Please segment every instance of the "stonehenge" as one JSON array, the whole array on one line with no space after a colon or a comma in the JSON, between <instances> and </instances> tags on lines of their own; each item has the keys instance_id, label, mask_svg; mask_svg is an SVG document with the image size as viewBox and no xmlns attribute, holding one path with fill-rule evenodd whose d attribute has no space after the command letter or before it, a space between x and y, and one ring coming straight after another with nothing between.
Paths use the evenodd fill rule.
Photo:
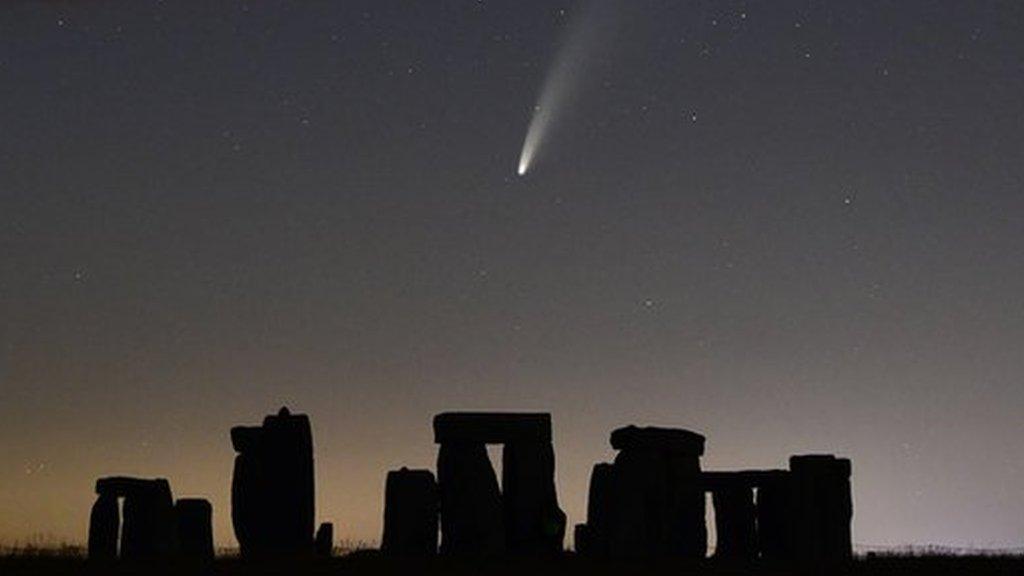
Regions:
<instances>
[{"instance_id":1,"label":"stonehenge","mask_svg":"<svg viewBox=\"0 0 1024 576\"><path fill-rule=\"evenodd\" d=\"M716 561L817 569L852 559L851 524L853 513L850 460L829 454L791 455L785 470L702 471L705 436L685 429L627 426L613 430L608 441L616 453L612 462L593 465L587 497L586 522L574 526L576 554L594 559L646 559L703 560L708 556L707 501L713 506L716 541L712 558ZM562 552L567 518L557 500L551 418L547 413L448 412L433 419L434 440L439 446L436 471L402 468L386 474L381 553L391 557L428 558L439 554L466 559L501 556L550 557ZM314 460L309 417L283 409L265 418L260 426L234 426L230 435L236 454L231 485L231 520L243 558L332 556L335 526L323 522L314 534ZM168 560L209 563L215 556L210 502L189 497L175 501L168 480L115 476L97 479L89 519L88 558L95 562ZM502 445L500 483L487 450L490 444Z\"/></svg>"},{"instance_id":2,"label":"stonehenge","mask_svg":"<svg viewBox=\"0 0 1024 576\"><path fill-rule=\"evenodd\" d=\"M133 561L149 561L173 558L212 560L213 552L211 519L212 509L207 500L185 499L174 502L169 483L164 479L143 479L127 477L109 477L98 479L95 489L98 497L91 510L88 540L88 557L95 561L112 561L117 559Z\"/></svg>"},{"instance_id":3,"label":"stonehenge","mask_svg":"<svg viewBox=\"0 0 1024 576\"><path fill-rule=\"evenodd\" d=\"M281 408L277 415L266 416L261 426L238 426L231 429L232 444L238 454L235 460L231 489L232 523L243 557L275 555L308 555L314 553L314 468L311 427L307 415L292 415L287 408Z\"/></svg>"}]
</instances>

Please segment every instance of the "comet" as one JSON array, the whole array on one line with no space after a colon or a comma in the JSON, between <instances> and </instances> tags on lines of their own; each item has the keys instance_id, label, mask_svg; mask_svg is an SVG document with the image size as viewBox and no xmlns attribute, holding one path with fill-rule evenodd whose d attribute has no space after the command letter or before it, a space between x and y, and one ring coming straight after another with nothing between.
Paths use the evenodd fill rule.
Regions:
<instances>
[{"instance_id":1,"label":"comet","mask_svg":"<svg viewBox=\"0 0 1024 576\"><path fill-rule=\"evenodd\" d=\"M565 38L545 78L526 133L517 169L518 176L525 176L533 166L537 156L544 147L551 132L573 103L582 86L584 77L595 61L601 39L607 38L608 29L614 21L614 10L617 0L589 0L584 2L579 13L571 19Z\"/></svg>"}]
</instances>

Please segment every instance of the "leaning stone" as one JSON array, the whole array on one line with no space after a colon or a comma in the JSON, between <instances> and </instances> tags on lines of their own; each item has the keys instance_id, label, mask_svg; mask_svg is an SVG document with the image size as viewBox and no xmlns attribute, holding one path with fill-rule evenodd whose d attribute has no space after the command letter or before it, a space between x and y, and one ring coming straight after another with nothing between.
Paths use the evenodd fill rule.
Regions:
<instances>
[{"instance_id":1,"label":"leaning stone","mask_svg":"<svg viewBox=\"0 0 1024 576\"><path fill-rule=\"evenodd\" d=\"M404 468L389 472L386 477L385 494L384 527L381 550L385 554L394 556L423 557L437 555L439 501L437 485L433 473L428 470L411 470Z\"/></svg>"},{"instance_id":2,"label":"leaning stone","mask_svg":"<svg viewBox=\"0 0 1024 576\"><path fill-rule=\"evenodd\" d=\"M498 483L483 443L447 442L440 446L437 468L440 495L441 541L441 554L456 556L496 556L505 551L505 537L502 516L502 504Z\"/></svg>"},{"instance_id":3,"label":"leaning stone","mask_svg":"<svg viewBox=\"0 0 1024 576\"><path fill-rule=\"evenodd\" d=\"M117 559L118 536L120 524L120 515L117 497L109 494L101 494L94 504L91 511L88 538L88 556L89 560L106 561Z\"/></svg>"},{"instance_id":4,"label":"leaning stone","mask_svg":"<svg viewBox=\"0 0 1024 576\"><path fill-rule=\"evenodd\" d=\"M492 413L470 412L451 412L439 414L434 418L433 425L436 443L441 444L453 442L463 442L485 444L494 444L520 442L550 443L552 439L550 413Z\"/></svg>"},{"instance_id":5,"label":"leaning stone","mask_svg":"<svg viewBox=\"0 0 1024 576\"><path fill-rule=\"evenodd\" d=\"M214 546L212 528L212 505L206 499L179 499L175 505L180 557L209 564L214 558Z\"/></svg>"}]
</instances>

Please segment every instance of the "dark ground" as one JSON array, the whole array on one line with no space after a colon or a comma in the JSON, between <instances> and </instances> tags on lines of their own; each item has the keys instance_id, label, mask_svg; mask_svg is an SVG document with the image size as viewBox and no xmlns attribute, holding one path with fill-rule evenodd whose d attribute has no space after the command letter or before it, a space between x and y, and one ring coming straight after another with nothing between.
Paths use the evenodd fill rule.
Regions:
<instances>
[{"instance_id":1,"label":"dark ground","mask_svg":"<svg viewBox=\"0 0 1024 576\"><path fill-rule=\"evenodd\" d=\"M12 555L0 558L0 576L79 574L188 574L206 573L232 575L290 574L300 575L341 574L382 576L411 574L420 575L470 576L481 575L506 576L521 575L536 576L578 574L615 576L633 574L682 576L688 574L718 576L812 574L847 574L855 576L924 575L1024 575L1024 557L888 556L859 559L842 568L822 568L799 571L756 567L724 566L711 563L700 565L673 563L625 563L588 561L571 556L543 561L497 561L457 562L441 560L425 561L395 561L368 554L358 554L311 562L276 563L272 562L246 563L236 559L220 559L210 569L202 570L187 566L91 566L80 557Z\"/></svg>"}]
</instances>

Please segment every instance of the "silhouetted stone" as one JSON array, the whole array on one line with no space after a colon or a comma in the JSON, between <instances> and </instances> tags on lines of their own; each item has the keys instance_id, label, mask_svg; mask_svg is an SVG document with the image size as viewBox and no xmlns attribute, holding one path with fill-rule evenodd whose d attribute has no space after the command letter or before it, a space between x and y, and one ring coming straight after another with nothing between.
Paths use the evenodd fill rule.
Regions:
<instances>
[{"instance_id":1,"label":"silhouetted stone","mask_svg":"<svg viewBox=\"0 0 1024 576\"><path fill-rule=\"evenodd\" d=\"M792 482L793 524L796 559L803 564L817 564L843 562L852 556L850 526L852 515L852 502L850 486L851 465L849 459L838 459L831 455L806 455L790 457L790 467Z\"/></svg>"},{"instance_id":2,"label":"silhouetted stone","mask_svg":"<svg viewBox=\"0 0 1024 576\"><path fill-rule=\"evenodd\" d=\"M328 522L320 524L315 536L315 552L317 556L324 558L332 557L334 544L333 533L333 524Z\"/></svg>"},{"instance_id":3,"label":"silhouetted stone","mask_svg":"<svg viewBox=\"0 0 1024 576\"><path fill-rule=\"evenodd\" d=\"M428 470L410 470L404 467L397 471L387 473L385 491L384 528L381 549L386 555L417 557L432 556L437 553L439 502L437 483L432 472Z\"/></svg>"},{"instance_id":4,"label":"silhouetted stone","mask_svg":"<svg viewBox=\"0 0 1024 576\"><path fill-rule=\"evenodd\" d=\"M578 527L576 534L577 538L576 549L577 553L594 557L607 557L609 553L609 542L611 530L615 523L613 518L615 502L614 469L612 464L604 463L598 463L593 467L589 486L587 506L587 521L582 532ZM579 538L582 533L585 543L581 547Z\"/></svg>"},{"instance_id":5,"label":"silhouetted stone","mask_svg":"<svg viewBox=\"0 0 1024 576\"><path fill-rule=\"evenodd\" d=\"M168 481L162 479L132 482L124 485L125 496L123 510L123 526L121 536L121 558L127 560L149 560L172 557L178 548L173 499Z\"/></svg>"},{"instance_id":6,"label":"silhouetted stone","mask_svg":"<svg viewBox=\"0 0 1024 576\"><path fill-rule=\"evenodd\" d=\"M112 494L100 494L91 509L88 539L88 556L89 560L110 561L117 559L118 536L120 525L120 514L117 496Z\"/></svg>"},{"instance_id":7,"label":"silhouetted stone","mask_svg":"<svg viewBox=\"0 0 1024 576\"><path fill-rule=\"evenodd\" d=\"M761 559L768 564L779 565L790 564L794 558L793 491L790 472L782 472L761 480L757 488L756 505L758 546Z\"/></svg>"},{"instance_id":8,"label":"silhouetted stone","mask_svg":"<svg viewBox=\"0 0 1024 576\"><path fill-rule=\"evenodd\" d=\"M502 499L506 537L506 544L511 552L523 555L535 555L554 554L563 551L566 517L558 505L554 480L555 460L553 447L550 442L531 442L508 442L503 447L502 482Z\"/></svg>"},{"instance_id":9,"label":"silhouetted stone","mask_svg":"<svg viewBox=\"0 0 1024 576\"><path fill-rule=\"evenodd\" d=\"M628 426L614 430L611 435L610 442L613 448L617 450L638 449L651 449L666 452L676 452L689 456L699 457L704 454L705 436L686 430L669 428Z\"/></svg>"},{"instance_id":10,"label":"silhouetted stone","mask_svg":"<svg viewBox=\"0 0 1024 576\"><path fill-rule=\"evenodd\" d=\"M704 436L685 430L628 426L614 431L611 436L612 446L620 450L613 465L596 465L591 479L587 529L588 553L597 556L607 555L615 558L668 557L692 559L703 558L706 553L707 535L704 516L705 508L704 488L701 481L699 460L704 448Z\"/></svg>"},{"instance_id":11,"label":"silhouetted stone","mask_svg":"<svg viewBox=\"0 0 1024 576\"><path fill-rule=\"evenodd\" d=\"M441 554L463 556L494 556L505 552L505 542L501 497L496 477L483 443L465 442L443 442L439 451L437 468L440 497L441 523Z\"/></svg>"},{"instance_id":12,"label":"silhouetted stone","mask_svg":"<svg viewBox=\"0 0 1024 576\"><path fill-rule=\"evenodd\" d=\"M310 423L306 415L292 415L285 407L275 416L267 416L261 427L236 427L231 430L232 445L240 454L236 457L232 485L232 521L243 556L309 554L313 553L314 505L314 485L312 439Z\"/></svg>"},{"instance_id":13,"label":"silhouetted stone","mask_svg":"<svg viewBox=\"0 0 1024 576\"><path fill-rule=\"evenodd\" d=\"M433 422L436 443L441 444L452 442L464 442L484 444L503 444L517 442L551 443L552 439L550 413L500 413L478 412L450 412L436 415Z\"/></svg>"},{"instance_id":14,"label":"silhouetted stone","mask_svg":"<svg viewBox=\"0 0 1024 576\"><path fill-rule=\"evenodd\" d=\"M174 505L174 513L178 531L178 553L181 558L191 561L206 563L213 563L213 507L208 500L200 498L180 498Z\"/></svg>"},{"instance_id":15,"label":"silhouetted stone","mask_svg":"<svg viewBox=\"0 0 1024 576\"><path fill-rule=\"evenodd\" d=\"M214 546L212 528L212 507L208 500L202 499L179 499L175 504L175 510L180 556L186 559L210 564L214 558Z\"/></svg>"},{"instance_id":16,"label":"silhouetted stone","mask_svg":"<svg viewBox=\"0 0 1024 576\"><path fill-rule=\"evenodd\" d=\"M748 562L756 559L758 554L754 498L753 489L746 487L736 486L714 490L712 498L714 507L717 542L715 553L716 558L727 560Z\"/></svg>"},{"instance_id":17,"label":"silhouetted stone","mask_svg":"<svg viewBox=\"0 0 1024 576\"><path fill-rule=\"evenodd\" d=\"M589 525L581 523L574 526L574 549L576 553L582 556L587 556L592 557L597 555L592 550L593 540Z\"/></svg>"}]
</instances>

